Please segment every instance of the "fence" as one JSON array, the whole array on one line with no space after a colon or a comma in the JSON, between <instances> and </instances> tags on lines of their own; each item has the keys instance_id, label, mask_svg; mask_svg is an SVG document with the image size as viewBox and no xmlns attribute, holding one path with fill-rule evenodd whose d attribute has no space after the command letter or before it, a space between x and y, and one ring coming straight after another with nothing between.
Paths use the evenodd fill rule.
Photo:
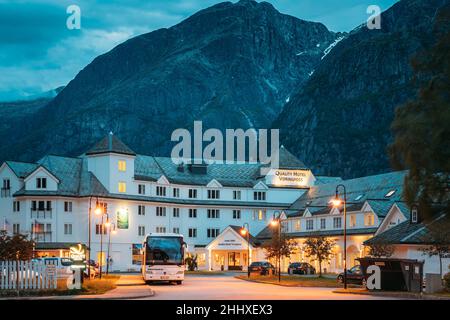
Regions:
<instances>
[{"instance_id":1,"label":"fence","mask_svg":"<svg viewBox=\"0 0 450 320\"><path fill-rule=\"evenodd\" d=\"M0 290L12 290L23 289L32 290L57 289L57 270L55 264L49 263L30 261L0 261Z\"/></svg>"}]
</instances>

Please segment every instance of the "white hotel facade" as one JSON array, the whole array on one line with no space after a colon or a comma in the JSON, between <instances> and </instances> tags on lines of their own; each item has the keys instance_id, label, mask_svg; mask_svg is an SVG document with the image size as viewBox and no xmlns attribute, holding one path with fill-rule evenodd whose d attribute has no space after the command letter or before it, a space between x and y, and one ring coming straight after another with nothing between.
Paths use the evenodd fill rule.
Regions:
<instances>
[{"instance_id":1,"label":"white hotel facade","mask_svg":"<svg viewBox=\"0 0 450 320\"><path fill-rule=\"evenodd\" d=\"M83 155L74 158L48 155L34 163L7 161L0 166L0 228L10 233L26 233L36 240L36 254L40 256L67 256L69 247L79 243L88 244L89 214L91 209L91 258L97 261L105 261L109 251L111 271L138 271L140 267L140 247L145 235L151 232L171 232L183 234L189 253L198 255L199 269L218 270L246 269L249 261L266 260L261 244L271 238L269 223L274 215L284 217L283 231L299 244L297 252L281 264L285 270L290 261L311 261L303 253L301 246L306 237L318 234L333 238L336 242L333 257L324 267L332 273L343 269L343 233L342 208L337 209L328 206L337 184L345 184L347 189L348 215L347 251L349 267L356 263L355 259L367 254L363 243L375 234L407 220L410 212L401 200L404 172L397 172L349 180L327 177L315 177L307 167L284 148L280 148L280 168L262 177L260 163L193 165L175 165L170 158L137 155L114 135L108 135ZM114 232L105 231L101 249L101 217L94 213L97 200L105 209ZM247 223L250 231L250 257L247 257L248 243L238 230Z\"/></svg>"}]
</instances>

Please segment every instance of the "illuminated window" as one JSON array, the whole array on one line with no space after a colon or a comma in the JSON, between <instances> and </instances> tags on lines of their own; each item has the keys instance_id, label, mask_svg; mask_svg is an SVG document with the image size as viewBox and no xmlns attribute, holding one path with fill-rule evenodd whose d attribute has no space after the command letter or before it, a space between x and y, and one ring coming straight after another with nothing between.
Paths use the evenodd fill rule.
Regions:
<instances>
[{"instance_id":1,"label":"illuminated window","mask_svg":"<svg viewBox=\"0 0 450 320\"><path fill-rule=\"evenodd\" d=\"M373 226L375 223L374 218L375 218L373 213L369 213L365 215L365 226Z\"/></svg>"},{"instance_id":2,"label":"illuminated window","mask_svg":"<svg viewBox=\"0 0 450 320\"><path fill-rule=\"evenodd\" d=\"M126 183L124 182L119 182L118 185L118 192L123 193L127 192L126 191Z\"/></svg>"},{"instance_id":3,"label":"illuminated window","mask_svg":"<svg viewBox=\"0 0 450 320\"><path fill-rule=\"evenodd\" d=\"M122 172L125 172L126 170L126 161L124 160L119 160L118 163L118 170Z\"/></svg>"},{"instance_id":4,"label":"illuminated window","mask_svg":"<svg viewBox=\"0 0 450 320\"><path fill-rule=\"evenodd\" d=\"M253 220L266 220L266 212L267 211L259 209L261 210L254 210L253 213Z\"/></svg>"},{"instance_id":5,"label":"illuminated window","mask_svg":"<svg viewBox=\"0 0 450 320\"><path fill-rule=\"evenodd\" d=\"M355 227L356 225L356 215L350 215L350 227Z\"/></svg>"},{"instance_id":6,"label":"illuminated window","mask_svg":"<svg viewBox=\"0 0 450 320\"><path fill-rule=\"evenodd\" d=\"M295 226L294 224L295 231L300 231L301 227L301 224L300 219L296 219L298 220L295 220Z\"/></svg>"}]
</instances>

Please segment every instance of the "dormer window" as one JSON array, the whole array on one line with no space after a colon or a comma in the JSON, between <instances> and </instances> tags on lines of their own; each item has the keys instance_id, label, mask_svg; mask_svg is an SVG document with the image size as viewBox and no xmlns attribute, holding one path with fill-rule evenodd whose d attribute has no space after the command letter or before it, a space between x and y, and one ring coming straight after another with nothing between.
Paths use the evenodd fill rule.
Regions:
<instances>
[{"instance_id":1,"label":"dormer window","mask_svg":"<svg viewBox=\"0 0 450 320\"><path fill-rule=\"evenodd\" d=\"M254 194L254 200L259 201L265 201L266 199L266 192L260 191L255 191Z\"/></svg>"},{"instance_id":2,"label":"dormer window","mask_svg":"<svg viewBox=\"0 0 450 320\"><path fill-rule=\"evenodd\" d=\"M161 196L165 197L166 195L166 187L161 186L157 186L156 189L156 194L157 196Z\"/></svg>"},{"instance_id":3,"label":"dormer window","mask_svg":"<svg viewBox=\"0 0 450 320\"><path fill-rule=\"evenodd\" d=\"M373 213L369 213L365 215L365 226L373 226L375 223L375 217Z\"/></svg>"},{"instance_id":4,"label":"dormer window","mask_svg":"<svg viewBox=\"0 0 450 320\"><path fill-rule=\"evenodd\" d=\"M219 199L220 197L220 191L218 190L208 190L207 193L207 198L210 199Z\"/></svg>"},{"instance_id":5,"label":"dormer window","mask_svg":"<svg viewBox=\"0 0 450 320\"><path fill-rule=\"evenodd\" d=\"M124 160L119 160L118 163L118 170L121 172L126 172L126 161Z\"/></svg>"},{"instance_id":6,"label":"dormer window","mask_svg":"<svg viewBox=\"0 0 450 320\"><path fill-rule=\"evenodd\" d=\"M413 208L411 211L411 222L414 223L418 223L418 212L417 208Z\"/></svg>"},{"instance_id":7,"label":"dormer window","mask_svg":"<svg viewBox=\"0 0 450 320\"><path fill-rule=\"evenodd\" d=\"M36 178L36 188L39 189L46 189L47 187L47 178Z\"/></svg>"},{"instance_id":8,"label":"dormer window","mask_svg":"<svg viewBox=\"0 0 450 320\"><path fill-rule=\"evenodd\" d=\"M394 189L395 190L391 190L387 193L386 193L385 197L389 198L390 197L395 194L396 190Z\"/></svg>"}]
</instances>

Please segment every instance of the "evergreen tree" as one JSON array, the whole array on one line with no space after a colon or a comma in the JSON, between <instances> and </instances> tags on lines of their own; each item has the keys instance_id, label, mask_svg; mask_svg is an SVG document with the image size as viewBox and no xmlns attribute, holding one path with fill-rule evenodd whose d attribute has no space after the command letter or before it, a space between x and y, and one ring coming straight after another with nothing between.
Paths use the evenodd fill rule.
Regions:
<instances>
[{"instance_id":1,"label":"evergreen tree","mask_svg":"<svg viewBox=\"0 0 450 320\"><path fill-rule=\"evenodd\" d=\"M388 149L394 169L407 169L408 173L405 180L404 196L409 205L418 204L420 211L424 218L430 218L433 214L433 209L436 204L448 214L449 210L450 162L450 34L450 28L448 22L450 18L450 6L447 6L437 14L434 27L434 31L437 41L427 50L417 55L412 62L412 66L415 73L415 80L420 88L415 99L397 108L395 117L392 127L395 139Z\"/></svg>"}]
</instances>

